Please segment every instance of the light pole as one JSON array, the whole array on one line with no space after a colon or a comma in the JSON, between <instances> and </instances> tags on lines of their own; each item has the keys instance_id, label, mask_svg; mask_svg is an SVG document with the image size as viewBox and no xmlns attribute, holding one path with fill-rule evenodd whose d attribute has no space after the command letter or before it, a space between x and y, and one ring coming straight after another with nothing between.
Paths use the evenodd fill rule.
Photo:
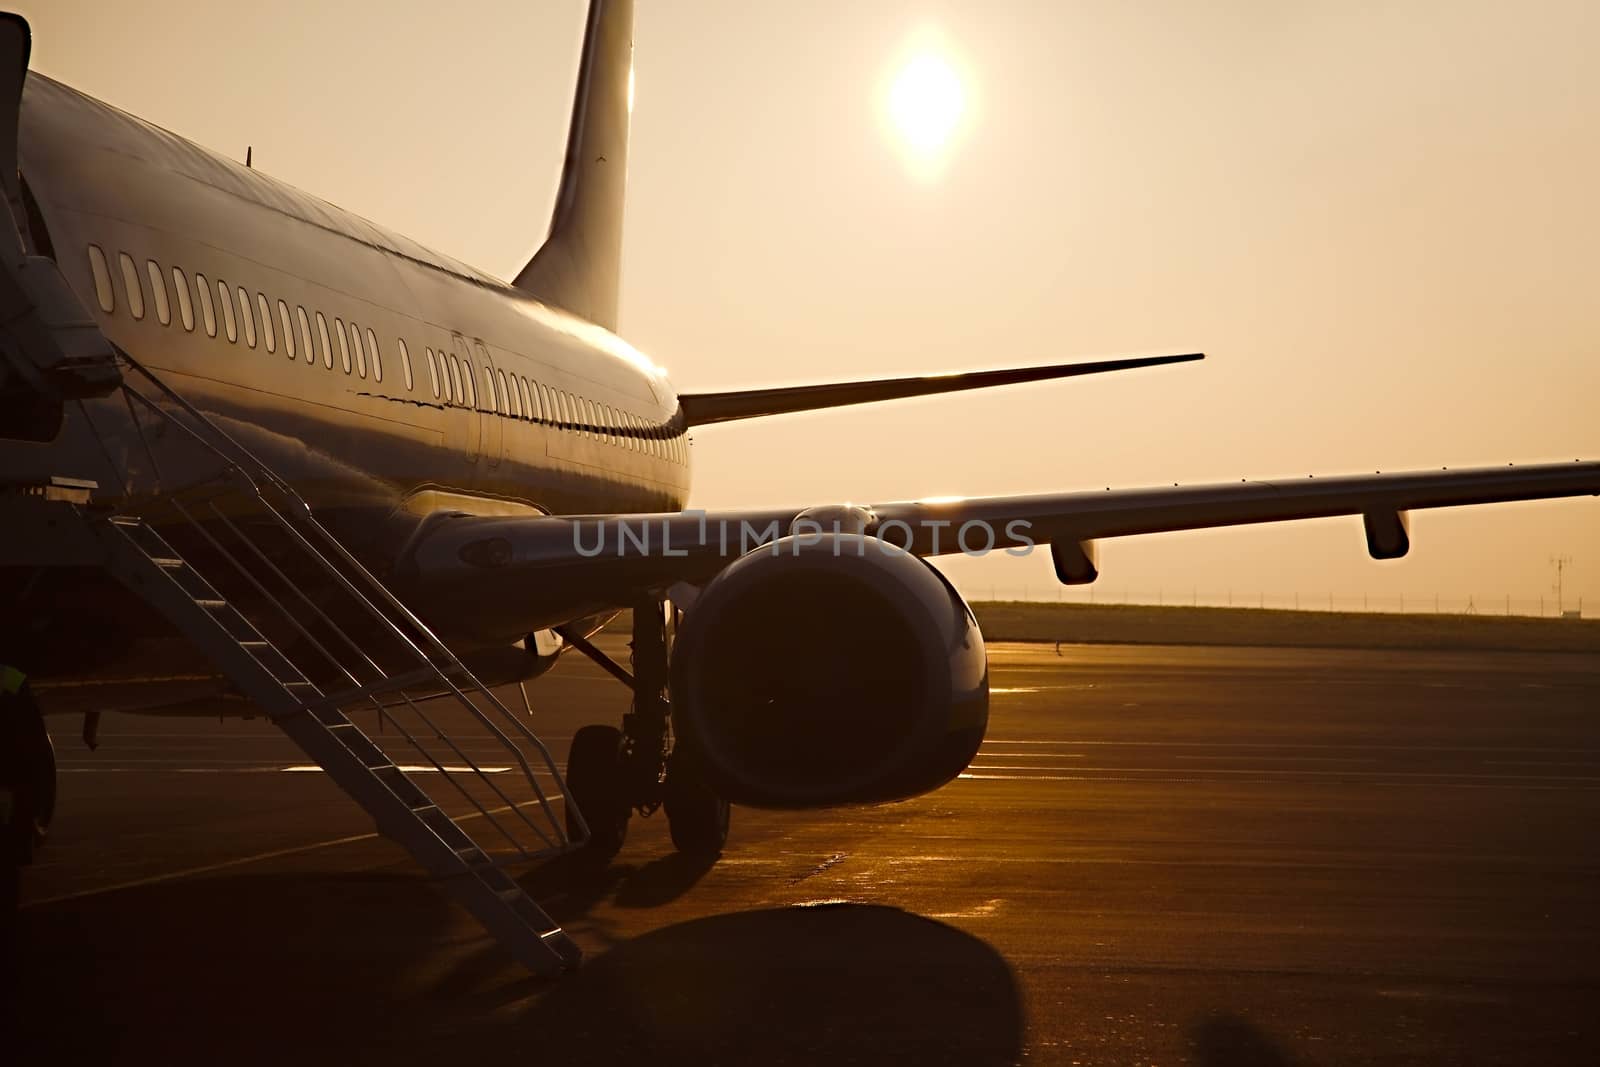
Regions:
<instances>
[{"instance_id":1,"label":"light pole","mask_svg":"<svg viewBox=\"0 0 1600 1067\"><path fill-rule=\"evenodd\" d=\"M1558 617L1563 613L1563 580L1565 568L1575 562L1571 556L1561 555L1563 556L1551 556L1550 563L1556 570L1556 582L1554 588L1558 597Z\"/></svg>"}]
</instances>

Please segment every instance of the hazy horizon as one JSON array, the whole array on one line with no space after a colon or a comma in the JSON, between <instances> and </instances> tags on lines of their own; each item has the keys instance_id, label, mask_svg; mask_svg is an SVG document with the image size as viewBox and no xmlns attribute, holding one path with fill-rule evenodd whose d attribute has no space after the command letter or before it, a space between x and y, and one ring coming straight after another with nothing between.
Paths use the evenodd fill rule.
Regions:
<instances>
[{"instance_id":1,"label":"hazy horizon","mask_svg":"<svg viewBox=\"0 0 1600 1067\"><path fill-rule=\"evenodd\" d=\"M1109 356L1206 350L1206 363L696 430L694 506L813 504L1600 458L1593 410L1600 391L1600 303L1593 295L1600 235L1600 76L1591 58L1600 12L1590 3L1409 5L1404 11L1261 3L1109 5L909 3L791 5L690 1L638 5L621 332L691 390L935 372ZM329 10L306 2L220 11L192 0L114 6L55 0L20 5L34 28L33 68L238 159L251 144L258 168L504 278L514 274L543 237L562 156L585 4L461 3L445 9L408 2ZM1411 557L1382 565L1367 559L1357 518L1122 539L1101 544L1101 590L1314 597L1474 597L1479 610L1549 594L1552 555L1573 555L1566 598L1600 606L1600 500L1594 498L1413 513ZM933 51L959 79L963 107L937 167L909 166L885 102L908 58ZM967 592L1051 588L1048 552L1023 559L954 560L945 568Z\"/></svg>"}]
</instances>

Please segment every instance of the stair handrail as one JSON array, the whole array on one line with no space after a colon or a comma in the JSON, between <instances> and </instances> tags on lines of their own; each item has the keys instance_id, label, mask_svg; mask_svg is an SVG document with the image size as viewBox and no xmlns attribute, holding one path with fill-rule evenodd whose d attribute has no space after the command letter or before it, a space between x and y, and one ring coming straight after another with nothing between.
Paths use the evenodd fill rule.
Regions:
<instances>
[{"instance_id":1,"label":"stair handrail","mask_svg":"<svg viewBox=\"0 0 1600 1067\"><path fill-rule=\"evenodd\" d=\"M259 503L306 552L317 557L320 550L266 497L245 463L291 503L298 517L362 580L368 591L364 593L339 567L327 566L327 571L372 616L384 624L432 673L438 682L515 756L531 783L533 774L517 743L505 734L452 679L452 673L470 680L468 688L484 695L499 714L537 751L565 793L565 784L552 753L539 736L531 731L464 665L451 649L318 520L306 500L267 464L132 356L122 351L121 358L194 421L232 450L235 456L160 406L124 380L121 390L224 462L224 469L239 476ZM368 599L373 592L417 633L450 670L442 669L405 629ZM543 789L534 782L534 792L547 818L559 826ZM417 710L408 697L402 694L408 705ZM141 439L144 430L135 420ZM579 825L585 825L580 812Z\"/></svg>"}]
</instances>

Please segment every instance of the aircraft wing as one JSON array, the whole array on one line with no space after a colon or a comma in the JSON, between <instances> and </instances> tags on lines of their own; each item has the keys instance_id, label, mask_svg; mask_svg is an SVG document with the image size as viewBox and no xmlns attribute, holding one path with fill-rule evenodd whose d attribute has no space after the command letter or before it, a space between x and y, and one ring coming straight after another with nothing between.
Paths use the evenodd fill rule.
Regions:
<instances>
[{"instance_id":1,"label":"aircraft wing","mask_svg":"<svg viewBox=\"0 0 1600 1067\"><path fill-rule=\"evenodd\" d=\"M685 425L694 426L970 390L1035 382L1204 360L1203 352L1177 355L1142 357L899 378L827 383L734 391L680 394L679 401Z\"/></svg>"},{"instance_id":2,"label":"aircraft wing","mask_svg":"<svg viewBox=\"0 0 1600 1067\"><path fill-rule=\"evenodd\" d=\"M1095 580L1093 543L1096 539L1181 530L1347 515L1362 517L1369 551L1375 558L1397 558L1410 549L1405 513L1417 509L1600 494L1600 461L1566 463L1327 477L1257 480L1208 485L1096 490L1050 494L789 508L521 518L442 516L422 528L397 574L428 602L438 597L471 601L484 632L553 625L587 611L630 603L639 590L705 580L740 556L790 534L809 536L832 533L837 519L844 534L862 529L889 544L923 556L1050 547L1059 579L1072 585ZM491 605L510 605L517 623L503 622Z\"/></svg>"}]
</instances>

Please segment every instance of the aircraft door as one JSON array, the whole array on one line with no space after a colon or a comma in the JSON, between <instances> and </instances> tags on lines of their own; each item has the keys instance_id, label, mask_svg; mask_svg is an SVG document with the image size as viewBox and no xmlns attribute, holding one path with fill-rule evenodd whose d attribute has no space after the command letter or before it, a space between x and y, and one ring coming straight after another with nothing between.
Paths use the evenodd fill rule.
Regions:
<instances>
[{"instance_id":1,"label":"aircraft door","mask_svg":"<svg viewBox=\"0 0 1600 1067\"><path fill-rule=\"evenodd\" d=\"M497 467L502 459L505 415L508 410L508 399L498 390L496 369L489 351L481 341L474 340L473 347L478 366L479 408L483 436L482 448L489 467Z\"/></svg>"}]
</instances>

